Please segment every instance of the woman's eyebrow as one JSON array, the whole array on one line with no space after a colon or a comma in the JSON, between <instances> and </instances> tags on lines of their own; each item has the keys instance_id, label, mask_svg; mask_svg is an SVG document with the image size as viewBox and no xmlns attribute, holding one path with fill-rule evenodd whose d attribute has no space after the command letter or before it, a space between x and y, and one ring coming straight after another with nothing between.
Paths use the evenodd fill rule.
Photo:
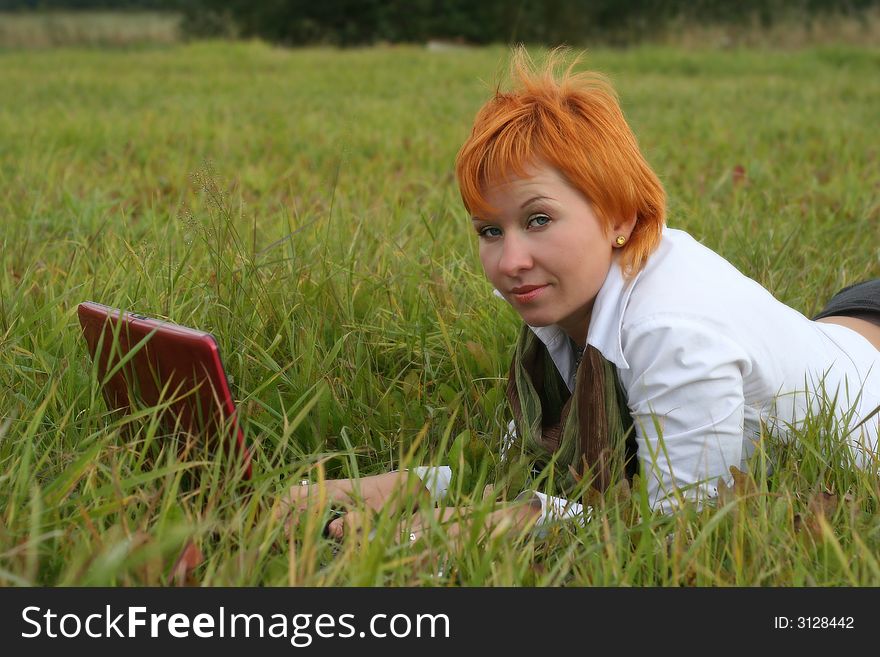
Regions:
<instances>
[{"instance_id":1,"label":"woman's eyebrow","mask_svg":"<svg viewBox=\"0 0 880 657\"><path fill-rule=\"evenodd\" d=\"M550 197L542 196L539 195L531 198L524 202L520 207L521 209L536 201L543 200L548 200L553 201L554 199Z\"/></svg>"},{"instance_id":2,"label":"woman's eyebrow","mask_svg":"<svg viewBox=\"0 0 880 657\"><path fill-rule=\"evenodd\" d=\"M520 209L524 209L529 205L535 202L543 200L547 200L555 202L555 199L551 197L541 195L537 195L530 198L520 205ZM471 216L471 220L473 223L489 221L490 220L475 216Z\"/></svg>"}]
</instances>

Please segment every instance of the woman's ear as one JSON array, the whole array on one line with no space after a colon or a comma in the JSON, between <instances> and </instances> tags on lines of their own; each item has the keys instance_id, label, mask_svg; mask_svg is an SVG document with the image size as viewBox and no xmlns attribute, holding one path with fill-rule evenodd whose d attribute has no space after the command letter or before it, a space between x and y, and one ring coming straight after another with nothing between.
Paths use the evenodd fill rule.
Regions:
<instances>
[{"instance_id":1,"label":"woman's ear","mask_svg":"<svg viewBox=\"0 0 880 657\"><path fill-rule=\"evenodd\" d=\"M611 235L617 246L622 246L629 241L631 235L637 222L637 216L634 212L631 217L625 220L617 221L612 227ZM623 236L623 240L618 239Z\"/></svg>"}]
</instances>

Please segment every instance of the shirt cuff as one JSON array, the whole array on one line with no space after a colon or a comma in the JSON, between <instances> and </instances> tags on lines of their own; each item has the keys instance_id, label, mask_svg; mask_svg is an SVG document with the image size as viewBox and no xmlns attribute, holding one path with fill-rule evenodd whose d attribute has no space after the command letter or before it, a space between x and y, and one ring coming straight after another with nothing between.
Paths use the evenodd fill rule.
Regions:
<instances>
[{"instance_id":1,"label":"shirt cuff","mask_svg":"<svg viewBox=\"0 0 880 657\"><path fill-rule=\"evenodd\" d=\"M420 466L409 469L420 478L430 494L432 501L436 504L445 498L451 481L452 474L450 466Z\"/></svg>"},{"instance_id":2,"label":"shirt cuff","mask_svg":"<svg viewBox=\"0 0 880 657\"><path fill-rule=\"evenodd\" d=\"M519 500L531 499L540 501L541 507L541 514L535 525L534 531L540 536L544 536L547 532L548 527L555 522L566 521L574 521L582 526L591 519L591 507L585 507L580 503L549 495L536 491L525 491L515 498Z\"/></svg>"}]
</instances>

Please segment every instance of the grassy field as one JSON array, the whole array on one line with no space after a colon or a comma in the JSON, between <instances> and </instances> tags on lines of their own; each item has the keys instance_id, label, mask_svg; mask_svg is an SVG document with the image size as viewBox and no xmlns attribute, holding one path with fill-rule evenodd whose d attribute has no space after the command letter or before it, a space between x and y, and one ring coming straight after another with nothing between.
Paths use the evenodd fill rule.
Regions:
<instances>
[{"instance_id":1,"label":"grassy field","mask_svg":"<svg viewBox=\"0 0 880 657\"><path fill-rule=\"evenodd\" d=\"M320 537L317 522L303 524L289 538L268 512L280 491L299 478L374 473L415 463L442 462L449 442L466 431L496 452L505 421L503 378L519 321L511 309L493 297L476 258L476 241L456 193L453 158L506 59L502 48L433 52L416 48L288 51L256 43L198 43L144 51L58 50L0 53L0 276L0 584L165 585L183 547L193 543L205 557L188 578L203 585L880 585L880 476L847 468L826 421L818 416L791 445L762 441L757 458L773 461L775 475L743 479L713 507L660 517L646 510L640 488L607 495L586 527L563 526L542 537L448 540L441 526L416 548L399 546L395 518L379 517L374 541L337 546ZM670 193L670 225L686 229L798 310L810 315L841 286L880 273L880 158L876 129L880 100L880 50L840 46L784 52L685 50L656 47L591 52L585 63L611 76L642 146ZM218 338L255 454L255 481L244 487L216 463L176 458L149 413L121 420L108 417L74 312L82 300L94 300L212 331ZM489 506L473 499L478 516Z\"/></svg>"},{"instance_id":2,"label":"grassy field","mask_svg":"<svg viewBox=\"0 0 880 657\"><path fill-rule=\"evenodd\" d=\"M57 47L136 47L174 44L181 40L180 15L173 13L138 11L131 12L82 10L78 11L44 11L0 12L0 49L41 49Z\"/></svg>"}]
</instances>

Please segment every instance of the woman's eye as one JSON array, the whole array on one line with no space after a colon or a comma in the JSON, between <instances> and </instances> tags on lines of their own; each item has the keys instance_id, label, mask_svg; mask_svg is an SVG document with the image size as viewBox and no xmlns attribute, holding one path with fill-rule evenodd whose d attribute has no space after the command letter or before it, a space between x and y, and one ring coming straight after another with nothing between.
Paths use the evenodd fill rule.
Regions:
<instances>
[{"instance_id":1,"label":"woman's eye","mask_svg":"<svg viewBox=\"0 0 880 657\"><path fill-rule=\"evenodd\" d=\"M530 226L538 227L545 226L551 222L550 217L545 214L536 214L529 217L528 224Z\"/></svg>"},{"instance_id":2,"label":"woman's eye","mask_svg":"<svg viewBox=\"0 0 880 657\"><path fill-rule=\"evenodd\" d=\"M479 237L486 238L497 237L501 235L501 231L499 228L492 226L488 226L478 230Z\"/></svg>"}]
</instances>

